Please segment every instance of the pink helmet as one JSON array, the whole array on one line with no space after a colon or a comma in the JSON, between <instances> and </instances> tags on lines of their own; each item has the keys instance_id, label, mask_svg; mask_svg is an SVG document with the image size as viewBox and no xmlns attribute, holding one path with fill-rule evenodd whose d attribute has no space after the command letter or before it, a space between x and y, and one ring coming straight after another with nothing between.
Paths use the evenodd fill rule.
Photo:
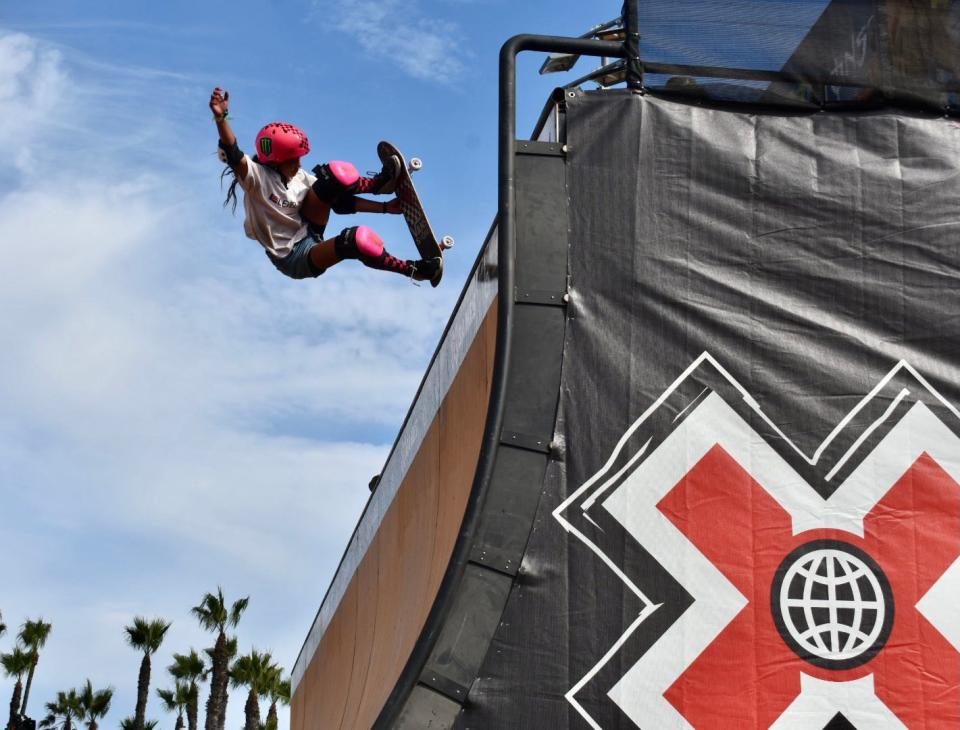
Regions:
<instances>
[{"instance_id":1,"label":"pink helmet","mask_svg":"<svg viewBox=\"0 0 960 730\"><path fill-rule=\"evenodd\" d=\"M274 122L263 127L257 135L255 147L260 162L277 164L306 156L310 150L309 140L304 132L294 125L283 122Z\"/></svg>"}]
</instances>

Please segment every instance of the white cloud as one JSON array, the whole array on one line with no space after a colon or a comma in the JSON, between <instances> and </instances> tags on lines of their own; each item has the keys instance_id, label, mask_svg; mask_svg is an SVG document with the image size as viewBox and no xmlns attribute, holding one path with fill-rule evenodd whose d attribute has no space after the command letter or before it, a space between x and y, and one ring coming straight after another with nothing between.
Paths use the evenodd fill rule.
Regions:
<instances>
[{"instance_id":1,"label":"white cloud","mask_svg":"<svg viewBox=\"0 0 960 730\"><path fill-rule=\"evenodd\" d=\"M447 84L454 83L466 70L461 59L465 51L455 43L454 39L461 35L455 24L441 19L428 17L419 8L416 2L397 0L344 0L332 3L322 0L321 4L326 13L331 13L337 28L355 38L368 55L397 66L412 77Z\"/></svg>"},{"instance_id":2,"label":"white cloud","mask_svg":"<svg viewBox=\"0 0 960 730\"><path fill-rule=\"evenodd\" d=\"M22 170L28 168L34 158L33 150L44 141L40 131L44 120L50 117L67 95L67 86L62 72L60 55L56 50L41 47L25 34L0 34L0 132L15 167Z\"/></svg>"}]
</instances>

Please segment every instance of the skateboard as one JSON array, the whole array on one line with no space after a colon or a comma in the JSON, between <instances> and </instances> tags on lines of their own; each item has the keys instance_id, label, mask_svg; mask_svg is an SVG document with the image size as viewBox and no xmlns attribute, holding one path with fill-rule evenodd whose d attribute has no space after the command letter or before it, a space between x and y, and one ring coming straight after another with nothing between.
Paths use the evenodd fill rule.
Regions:
<instances>
[{"instance_id":1,"label":"skateboard","mask_svg":"<svg viewBox=\"0 0 960 730\"><path fill-rule=\"evenodd\" d=\"M429 282L434 288L439 284L443 271L443 253L454 245L454 239L448 235L438 240L429 222L421 200L414 185L411 174L423 168L422 161L418 158L411 158L409 167L402 153L391 142L381 141L377 148L378 155L383 162L393 155L400 161L400 171L396 185L395 194L401 205L401 210L420 255L424 260L440 256L441 262L437 275Z\"/></svg>"}]
</instances>

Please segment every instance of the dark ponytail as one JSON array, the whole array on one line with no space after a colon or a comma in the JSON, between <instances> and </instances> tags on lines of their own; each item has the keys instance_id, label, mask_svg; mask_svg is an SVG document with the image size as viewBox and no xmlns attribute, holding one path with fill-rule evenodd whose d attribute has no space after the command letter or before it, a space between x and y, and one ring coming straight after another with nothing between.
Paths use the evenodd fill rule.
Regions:
<instances>
[{"instance_id":1,"label":"dark ponytail","mask_svg":"<svg viewBox=\"0 0 960 730\"><path fill-rule=\"evenodd\" d=\"M238 201L236 190L239 182L235 169L228 165L223 170L220 178L222 187L224 178L228 176L232 177L223 206L225 208L231 204L231 212L235 213ZM250 159L254 163L260 164L256 154Z\"/></svg>"},{"instance_id":2,"label":"dark ponytail","mask_svg":"<svg viewBox=\"0 0 960 730\"><path fill-rule=\"evenodd\" d=\"M231 203L231 212L235 213L238 201L236 191L239 181L233 168L227 165L222 172L220 178L222 187L224 178L228 175L232 177L223 206L225 209Z\"/></svg>"}]
</instances>

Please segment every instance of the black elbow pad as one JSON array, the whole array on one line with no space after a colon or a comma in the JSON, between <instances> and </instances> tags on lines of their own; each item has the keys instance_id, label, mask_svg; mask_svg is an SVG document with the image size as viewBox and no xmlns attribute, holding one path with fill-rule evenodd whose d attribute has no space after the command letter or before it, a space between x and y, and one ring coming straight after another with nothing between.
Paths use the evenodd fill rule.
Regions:
<instances>
[{"instance_id":1,"label":"black elbow pad","mask_svg":"<svg viewBox=\"0 0 960 730\"><path fill-rule=\"evenodd\" d=\"M231 145L224 144L223 140L218 140L218 148L223 151L223 160L232 167L235 166L241 162L244 156L235 140Z\"/></svg>"}]
</instances>

